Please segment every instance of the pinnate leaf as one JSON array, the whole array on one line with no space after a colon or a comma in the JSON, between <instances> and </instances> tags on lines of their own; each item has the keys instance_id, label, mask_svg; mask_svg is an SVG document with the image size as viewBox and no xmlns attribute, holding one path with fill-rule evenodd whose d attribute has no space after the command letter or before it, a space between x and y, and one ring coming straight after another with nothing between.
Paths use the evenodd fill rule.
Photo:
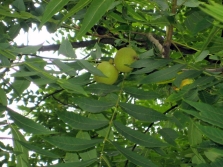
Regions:
<instances>
[{"instance_id":1,"label":"pinnate leaf","mask_svg":"<svg viewBox=\"0 0 223 167\"><path fill-rule=\"evenodd\" d=\"M72 127L72 128L82 130L92 130L101 128L107 125L108 125L108 121L103 121L95 120L88 118L85 117L78 114L76 114L72 112L59 112L58 110L57 114L59 117L61 119L66 123Z\"/></svg>"},{"instance_id":2,"label":"pinnate leaf","mask_svg":"<svg viewBox=\"0 0 223 167\"><path fill-rule=\"evenodd\" d=\"M153 122L162 120L166 120L167 118L166 116L161 113L159 113L159 112L147 107L126 103L121 103L123 102L119 103L120 107L126 112L133 117L139 120L147 122Z\"/></svg>"},{"instance_id":3,"label":"pinnate leaf","mask_svg":"<svg viewBox=\"0 0 223 167\"><path fill-rule=\"evenodd\" d=\"M21 115L9 108L7 108L8 113L9 115L16 125L28 133L37 134L35 135L46 134L53 134L56 132L53 132L47 129L42 125L34 122L33 120L29 119L24 116Z\"/></svg>"},{"instance_id":4,"label":"pinnate leaf","mask_svg":"<svg viewBox=\"0 0 223 167\"><path fill-rule=\"evenodd\" d=\"M127 127L119 122L115 121L113 123L117 131L127 139L142 146L148 147L151 148L155 147L159 147L168 146L166 145L168 144L164 143L158 139L152 137L146 134L144 134L140 132Z\"/></svg>"},{"instance_id":5,"label":"pinnate leaf","mask_svg":"<svg viewBox=\"0 0 223 167\"><path fill-rule=\"evenodd\" d=\"M72 137L62 136L55 136L51 137L44 137L42 138L51 144L63 150L68 151L81 151L94 147L98 144L102 142L104 140L99 139L89 140L76 138Z\"/></svg>"},{"instance_id":6,"label":"pinnate leaf","mask_svg":"<svg viewBox=\"0 0 223 167\"><path fill-rule=\"evenodd\" d=\"M114 142L112 144L115 146L118 151L122 154L129 160L133 163L139 166L144 167L157 167L157 165L156 165L147 158L144 157L138 154L127 149L120 146Z\"/></svg>"}]
</instances>

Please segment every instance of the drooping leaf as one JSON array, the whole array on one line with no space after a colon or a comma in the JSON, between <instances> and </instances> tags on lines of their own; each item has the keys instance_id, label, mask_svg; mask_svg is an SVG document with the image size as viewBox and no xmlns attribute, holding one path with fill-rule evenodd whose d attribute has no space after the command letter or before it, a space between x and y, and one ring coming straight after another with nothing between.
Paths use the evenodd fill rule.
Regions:
<instances>
[{"instance_id":1,"label":"drooping leaf","mask_svg":"<svg viewBox=\"0 0 223 167\"><path fill-rule=\"evenodd\" d=\"M107 11L112 3L115 1L113 0L103 0L99 1L97 0L93 0L91 3L89 8L88 8L83 21L82 26L80 30L77 35L77 39L78 38L82 36L96 24Z\"/></svg>"},{"instance_id":2,"label":"drooping leaf","mask_svg":"<svg viewBox=\"0 0 223 167\"><path fill-rule=\"evenodd\" d=\"M172 61L170 60L168 60L164 59L166 60L160 59L161 60L157 59L159 60L147 59L142 59L137 61L136 61L132 64L131 65L132 67L137 68L146 67L141 69L140 69L136 71L132 72L132 74L141 74L148 73L154 70L164 66Z\"/></svg>"},{"instance_id":3,"label":"drooping leaf","mask_svg":"<svg viewBox=\"0 0 223 167\"><path fill-rule=\"evenodd\" d=\"M0 103L5 106L7 106L8 101L7 103L7 97L5 92L0 86Z\"/></svg>"},{"instance_id":4,"label":"drooping leaf","mask_svg":"<svg viewBox=\"0 0 223 167\"><path fill-rule=\"evenodd\" d=\"M52 16L61 10L69 1L70 0L64 0L60 1L56 0L50 0L45 9L44 16L43 14L40 25L41 28L43 24L44 26L44 22L45 23L49 20L50 20Z\"/></svg>"},{"instance_id":5,"label":"drooping leaf","mask_svg":"<svg viewBox=\"0 0 223 167\"><path fill-rule=\"evenodd\" d=\"M66 123L72 127L72 128L80 130L92 130L101 128L107 125L108 125L108 121L103 121L95 120L82 116L78 114L76 114L72 112L62 112L58 111L57 114L59 117L61 119Z\"/></svg>"},{"instance_id":6,"label":"drooping leaf","mask_svg":"<svg viewBox=\"0 0 223 167\"><path fill-rule=\"evenodd\" d=\"M117 148L115 149L119 149L117 150L125 156L125 157L133 163L139 166L144 167L159 167L156 165L147 158L144 157L134 152L120 146L114 142L112 144Z\"/></svg>"},{"instance_id":7,"label":"drooping leaf","mask_svg":"<svg viewBox=\"0 0 223 167\"><path fill-rule=\"evenodd\" d=\"M92 148L94 149L89 150L79 153L80 156L82 160L85 160L83 161L94 159L98 157L96 148ZM79 131L76 136L76 138L85 139L90 140L91 138L88 132Z\"/></svg>"},{"instance_id":8,"label":"drooping leaf","mask_svg":"<svg viewBox=\"0 0 223 167\"><path fill-rule=\"evenodd\" d=\"M53 63L59 68L60 68L61 72L63 72L71 76L75 76L76 75L76 71L72 68L66 64L57 59L56 59L52 61L54 62Z\"/></svg>"},{"instance_id":9,"label":"drooping leaf","mask_svg":"<svg viewBox=\"0 0 223 167\"><path fill-rule=\"evenodd\" d=\"M201 130L204 135L205 135L211 140L217 143L222 145L223 143L223 130L213 127L209 126L196 125L198 128L199 129Z\"/></svg>"},{"instance_id":10,"label":"drooping leaf","mask_svg":"<svg viewBox=\"0 0 223 167\"><path fill-rule=\"evenodd\" d=\"M201 143L202 141L202 134L196 126L194 122L191 120L188 127L188 139L191 146L195 146Z\"/></svg>"},{"instance_id":11,"label":"drooping leaf","mask_svg":"<svg viewBox=\"0 0 223 167\"><path fill-rule=\"evenodd\" d=\"M35 53L43 46L41 45L37 45L33 46L25 46L20 48L16 48L12 49L12 53L13 52L20 54L28 54Z\"/></svg>"},{"instance_id":12,"label":"drooping leaf","mask_svg":"<svg viewBox=\"0 0 223 167\"><path fill-rule=\"evenodd\" d=\"M198 116L200 119L204 121L217 126L221 128L223 128L223 121L222 123L223 115L223 109L218 107L215 107L211 105L205 103L199 102L195 102L187 100L184 101L187 103L198 110L199 111L200 111L199 115Z\"/></svg>"},{"instance_id":13,"label":"drooping leaf","mask_svg":"<svg viewBox=\"0 0 223 167\"><path fill-rule=\"evenodd\" d=\"M27 165L29 157L28 150L19 143L18 141L21 141L26 142L25 138L24 137L16 127L17 126L11 125L10 126L12 135L14 140L13 139L14 151L19 153L21 153L16 156L17 158L17 166L15 167L29 167L31 166Z\"/></svg>"},{"instance_id":14,"label":"drooping leaf","mask_svg":"<svg viewBox=\"0 0 223 167\"><path fill-rule=\"evenodd\" d=\"M100 96L104 96L105 95L112 92L118 92L120 88L115 85L110 85L99 83L95 84L93 84L89 85L86 89L86 91L94 93Z\"/></svg>"},{"instance_id":15,"label":"drooping leaf","mask_svg":"<svg viewBox=\"0 0 223 167\"><path fill-rule=\"evenodd\" d=\"M74 98L74 103L75 103L84 110L88 111L89 112L95 113L99 113L112 107L115 105L115 101L111 102L106 101L102 100L96 100L91 98L83 97L76 97L78 98Z\"/></svg>"},{"instance_id":16,"label":"drooping leaf","mask_svg":"<svg viewBox=\"0 0 223 167\"><path fill-rule=\"evenodd\" d=\"M19 96L29 87L31 82L25 79L15 79L13 83L12 82L12 87L14 90L15 97L18 96Z\"/></svg>"},{"instance_id":17,"label":"drooping leaf","mask_svg":"<svg viewBox=\"0 0 223 167\"><path fill-rule=\"evenodd\" d=\"M57 133L52 131L51 131L45 128L43 125L36 123L32 120L21 115L9 108L7 108L8 113L9 115L16 125L28 133L37 134L35 135L46 134L52 134Z\"/></svg>"},{"instance_id":18,"label":"drooping leaf","mask_svg":"<svg viewBox=\"0 0 223 167\"><path fill-rule=\"evenodd\" d=\"M115 121L113 123L117 131L127 139L133 142L134 143L150 148L157 147L162 147L167 146L167 144L162 142L162 141L151 136L146 134L144 134L140 132L127 127L119 122Z\"/></svg>"},{"instance_id":19,"label":"drooping leaf","mask_svg":"<svg viewBox=\"0 0 223 167\"><path fill-rule=\"evenodd\" d=\"M123 90L127 93L131 95L136 98L141 99L142 99L146 100L159 98L160 96L159 94L153 91L144 91L144 90L133 87L124 87L124 88Z\"/></svg>"},{"instance_id":20,"label":"drooping leaf","mask_svg":"<svg viewBox=\"0 0 223 167\"><path fill-rule=\"evenodd\" d=\"M98 76L107 77L99 70L86 60L79 60L77 61L79 65L87 70L91 73Z\"/></svg>"},{"instance_id":21,"label":"drooping leaf","mask_svg":"<svg viewBox=\"0 0 223 167\"><path fill-rule=\"evenodd\" d=\"M76 58L76 55L74 51L71 43L68 39L64 39L62 42L58 51L58 54L61 54L67 57L74 58ZM54 63L58 63L56 64L59 65L60 62L60 65L61 65L60 61L58 60L54 60Z\"/></svg>"},{"instance_id":22,"label":"drooping leaf","mask_svg":"<svg viewBox=\"0 0 223 167\"><path fill-rule=\"evenodd\" d=\"M171 67L160 70L149 75L143 78L140 82L140 83L145 84L160 82L171 79L175 78L177 76L177 72L178 72L184 67L186 66L181 64L176 64L178 65L175 65Z\"/></svg>"},{"instance_id":23,"label":"drooping leaf","mask_svg":"<svg viewBox=\"0 0 223 167\"><path fill-rule=\"evenodd\" d=\"M57 80L57 82L62 88L66 90L71 91L78 94L82 94L86 96L87 96L87 94L84 90L80 85L72 84L69 80L65 80L59 79L61 80Z\"/></svg>"},{"instance_id":24,"label":"drooping leaf","mask_svg":"<svg viewBox=\"0 0 223 167\"><path fill-rule=\"evenodd\" d=\"M39 154L44 155L48 157L57 158L61 157L60 156L53 153L49 151L45 150L41 148L31 144L27 142L21 141L19 140L18 142L24 147L31 151L34 151Z\"/></svg>"},{"instance_id":25,"label":"drooping leaf","mask_svg":"<svg viewBox=\"0 0 223 167\"><path fill-rule=\"evenodd\" d=\"M78 162L64 163L54 165L46 166L49 167L85 167L90 165L94 163L94 161L95 163L97 159L92 159L90 160Z\"/></svg>"},{"instance_id":26,"label":"drooping leaf","mask_svg":"<svg viewBox=\"0 0 223 167\"><path fill-rule=\"evenodd\" d=\"M86 6L92 1L90 0L88 0L82 1L81 0L79 1L78 2L74 7L70 9L66 15L60 20L60 24L61 23L76 13L82 9Z\"/></svg>"},{"instance_id":27,"label":"drooping leaf","mask_svg":"<svg viewBox=\"0 0 223 167\"><path fill-rule=\"evenodd\" d=\"M167 118L166 116L161 113L158 112L150 108L141 106L140 105L136 105L127 103L121 103L123 102L119 103L120 107L126 112L133 117L139 120L147 122L153 122L162 120L166 120Z\"/></svg>"},{"instance_id":28,"label":"drooping leaf","mask_svg":"<svg viewBox=\"0 0 223 167\"><path fill-rule=\"evenodd\" d=\"M51 144L63 150L68 151L82 151L91 148L95 147L95 146L103 141L102 139L96 139L92 140L80 139L72 137L62 136L55 136L51 137L44 137L42 138Z\"/></svg>"},{"instance_id":29,"label":"drooping leaf","mask_svg":"<svg viewBox=\"0 0 223 167\"><path fill-rule=\"evenodd\" d=\"M177 132L170 128L164 128L160 130L159 131L160 135L161 134L165 141L173 145L176 145L175 140L179 135L178 136Z\"/></svg>"}]
</instances>

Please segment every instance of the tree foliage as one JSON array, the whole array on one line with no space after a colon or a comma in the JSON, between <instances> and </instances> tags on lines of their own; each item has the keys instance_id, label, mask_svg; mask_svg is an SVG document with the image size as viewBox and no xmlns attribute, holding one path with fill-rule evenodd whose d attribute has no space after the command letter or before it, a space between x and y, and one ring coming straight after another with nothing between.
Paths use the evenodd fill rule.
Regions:
<instances>
[{"instance_id":1,"label":"tree foliage","mask_svg":"<svg viewBox=\"0 0 223 167\"><path fill-rule=\"evenodd\" d=\"M0 98L1 132L9 132L12 136L13 146L4 144L5 138L0 136L1 165L6 164L11 167L51 166L58 167L84 167L88 166L97 167L171 167L175 166L188 167L208 167L223 166L223 106L222 49L223 39L222 35L223 11L222 1L176 0L48 0L2 0L0 4L1 25L0 30ZM115 84L109 85L94 82L93 75L104 76L95 66L102 61L108 61L113 58L117 50L130 45L137 52L139 59L130 65L134 70L129 73L119 73L119 77ZM60 39L46 45L18 45L14 40L22 30L27 32L31 29L41 30L45 27L53 35ZM55 58L40 56L46 51L54 51ZM180 83L186 79L192 79L193 83L184 86ZM10 105L16 102L19 112ZM31 88L33 84L37 86L36 90Z\"/></svg>"}]
</instances>

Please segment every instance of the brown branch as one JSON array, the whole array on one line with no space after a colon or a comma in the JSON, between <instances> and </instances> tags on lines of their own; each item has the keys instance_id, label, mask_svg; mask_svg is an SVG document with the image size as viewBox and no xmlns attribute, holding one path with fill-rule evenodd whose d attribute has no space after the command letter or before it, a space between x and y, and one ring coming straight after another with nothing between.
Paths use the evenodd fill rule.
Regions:
<instances>
[{"instance_id":1,"label":"brown branch","mask_svg":"<svg viewBox=\"0 0 223 167\"><path fill-rule=\"evenodd\" d=\"M148 39L156 46L162 55L163 58L164 48L157 39L156 40L150 32L149 34L147 34Z\"/></svg>"},{"instance_id":2,"label":"brown branch","mask_svg":"<svg viewBox=\"0 0 223 167\"><path fill-rule=\"evenodd\" d=\"M169 58L170 50L171 43L172 39L173 31L173 25L169 25L167 28L167 29L166 33L167 31L166 39L163 45L164 49L164 58ZM177 0L172 0L172 6L171 13L174 14L176 13L177 7Z\"/></svg>"}]
</instances>

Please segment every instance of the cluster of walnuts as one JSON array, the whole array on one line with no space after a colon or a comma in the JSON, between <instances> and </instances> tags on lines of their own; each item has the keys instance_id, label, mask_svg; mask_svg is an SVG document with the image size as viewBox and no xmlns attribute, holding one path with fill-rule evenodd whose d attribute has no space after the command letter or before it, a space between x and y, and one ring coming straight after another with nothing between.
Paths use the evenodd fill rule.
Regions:
<instances>
[{"instance_id":1,"label":"cluster of walnuts","mask_svg":"<svg viewBox=\"0 0 223 167\"><path fill-rule=\"evenodd\" d=\"M114 63L109 61L102 61L102 62L98 64L97 69L98 69L107 77L96 76L95 74L94 79L94 80L99 83L110 84L114 84L118 78L119 71L120 72L124 72L126 73L132 71L132 68L128 66L130 65L137 59L138 59L137 53L130 47L124 47L117 51L114 59Z\"/></svg>"}]
</instances>

